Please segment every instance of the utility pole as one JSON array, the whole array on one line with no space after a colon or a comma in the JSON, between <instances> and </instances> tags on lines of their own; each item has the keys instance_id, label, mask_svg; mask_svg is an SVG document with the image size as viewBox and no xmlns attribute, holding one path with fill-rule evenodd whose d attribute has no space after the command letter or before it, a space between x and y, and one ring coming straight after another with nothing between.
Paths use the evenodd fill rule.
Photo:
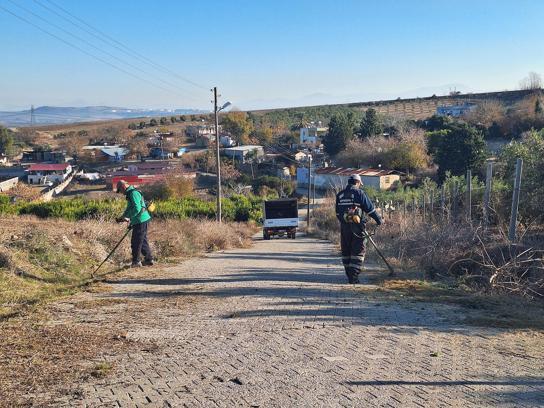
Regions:
<instances>
[{"instance_id":1,"label":"utility pole","mask_svg":"<svg viewBox=\"0 0 544 408\"><path fill-rule=\"evenodd\" d=\"M310 209L311 189L311 166L312 156L308 154L308 193L307 214L307 231L309 234L310 226Z\"/></svg>"},{"instance_id":2,"label":"utility pole","mask_svg":"<svg viewBox=\"0 0 544 408\"><path fill-rule=\"evenodd\" d=\"M217 222L221 223L222 219L221 208L221 180L220 157L219 139L218 122L218 100L217 87L213 87L214 99L214 120L216 143L216 164L217 186L217 193L216 214L216 218Z\"/></svg>"}]
</instances>

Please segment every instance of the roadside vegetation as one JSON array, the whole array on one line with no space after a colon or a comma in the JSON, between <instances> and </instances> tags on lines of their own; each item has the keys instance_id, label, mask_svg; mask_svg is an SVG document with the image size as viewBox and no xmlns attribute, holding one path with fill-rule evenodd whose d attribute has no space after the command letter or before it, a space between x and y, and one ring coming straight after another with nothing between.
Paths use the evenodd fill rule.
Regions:
<instances>
[{"instance_id":1,"label":"roadside vegetation","mask_svg":"<svg viewBox=\"0 0 544 408\"><path fill-rule=\"evenodd\" d=\"M447 121L445 128L465 135L446 139L447 131L434 129L427 133L427 153L439 170L415 182L411 186L390 191L377 191L366 189L386 221L386 225L378 229L376 239L390 260L408 277L424 281L440 282L451 287L487 295L511 295L540 302L544 301L544 229L541 204L544 200L542 181L544 177L544 129L527 131L503 147L495 156L493 185L490 191L490 211L487 224L483 212L484 180L480 166L487 156L480 155L481 146L475 130L468 125ZM334 199L332 195L324 206L314 211L313 231L320 236L338 242L338 224L334 212ZM516 238L513 242L508 237L508 227L510 219L515 163L519 157L524 160ZM460 157L450 164L448 155L439 156L440 149L456 151L453 147L441 147L440 143L455 144L457 139L467 149L463 155L465 162ZM468 167L474 169L471 185L472 189L471 218L467 218L467 179L463 174ZM355 143L369 143L367 138ZM342 153L348 158L352 151Z\"/></svg>"},{"instance_id":2,"label":"roadside vegetation","mask_svg":"<svg viewBox=\"0 0 544 408\"><path fill-rule=\"evenodd\" d=\"M40 219L29 216L0 216L0 318L10 316L29 307L50 299L78 290L91 281L92 273L125 232L125 227L102 219L91 219L75 222L58 219ZM154 220L150 225L149 236L154 254L159 262L169 262L211 251L236 247L244 247L250 245L251 237L256 230L253 223L217 223L203 219L191 219L177 220ZM130 246L128 238L99 273L102 274L119 269L121 264L130 259Z\"/></svg>"},{"instance_id":3,"label":"roadside vegetation","mask_svg":"<svg viewBox=\"0 0 544 408\"><path fill-rule=\"evenodd\" d=\"M0 215L33 215L40 218L61 218L66 220L75 221L95 219L104 219L111 221L122 212L127 203L123 197L94 200L83 198L63 198L48 202L27 202L19 201L15 203L10 203L8 197L0 195ZM193 218L210 220L215 218L216 206L215 201L192 197L170 198L156 200L156 211L153 218L164 220ZM226 221L250 221L258 222L262 216L262 198L257 196L233 195L222 200L223 215ZM151 194L148 199L155 198Z\"/></svg>"}]
</instances>

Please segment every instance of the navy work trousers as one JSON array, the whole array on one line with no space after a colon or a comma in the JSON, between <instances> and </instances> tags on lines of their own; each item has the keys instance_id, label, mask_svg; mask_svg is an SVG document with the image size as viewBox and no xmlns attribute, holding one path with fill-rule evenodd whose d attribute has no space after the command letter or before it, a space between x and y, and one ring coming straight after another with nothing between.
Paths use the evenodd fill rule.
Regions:
<instances>
[{"instance_id":1,"label":"navy work trousers","mask_svg":"<svg viewBox=\"0 0 544 408\"><path fill-rule=\"evenodd\" d=\"M148 221L146 222L134 225L132 228L131 246L132 254L132 262L135 263L139 262L141 253L146 261L152 261L152 255L150 247L147 239Z\"/></svg>"},{"instance_id":2,"label":"navy work trousers","mask_svg":"<svg viewBox=\"0 0 544 408\"><path fill-rule=\"evenodd\" d=\"M366 252L365 239L362 232L363 226L359 224L352 224L341 222L341 248L342 260L349 283L354 284L359 283L359 275L362 271L365 254Z\"/></svg>"}]
</instances>

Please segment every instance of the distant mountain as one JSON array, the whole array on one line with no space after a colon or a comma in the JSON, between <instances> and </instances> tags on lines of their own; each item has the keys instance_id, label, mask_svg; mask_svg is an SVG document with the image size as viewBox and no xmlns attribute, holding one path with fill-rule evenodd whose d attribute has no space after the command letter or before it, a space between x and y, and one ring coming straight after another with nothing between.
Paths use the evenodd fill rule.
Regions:
<instances>
[{"instance_id":1,"label":"distant mountain","mask_svg":"<svg viewBox=\"0 0 544 408\"><path fill-rule=\"evenodd\" d=\"M62 124L91 121L123 119L145 117L178 115L207 113L206 111L194 109L134 109L118 107L99 106L77 107L62 107L42 106L34 109L34 123L37 125ZM22 111L0 111L0 124L7 126L29 126L31 123L31 110L24 110Z\"/></svg>"}]
</instances>

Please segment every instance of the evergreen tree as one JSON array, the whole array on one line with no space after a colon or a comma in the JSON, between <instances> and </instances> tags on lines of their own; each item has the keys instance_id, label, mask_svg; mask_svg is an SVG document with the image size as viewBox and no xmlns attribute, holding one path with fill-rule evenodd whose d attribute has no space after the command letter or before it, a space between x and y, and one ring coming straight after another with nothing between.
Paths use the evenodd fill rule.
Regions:
<instances>
[{"instance_id":1,"label":"evergreen tree","mask_svg":"<svg viewBox=\"0 0 544 408\"><path fill-rule=\"evenodd\" d=\"M428 151L433 157L435 163L439 166L438 173L441 180L444 179L446 171L450 171L454 175L464 175L467 169L480 170L486 158L486 145L484 139L483 134L475 128L465 124L453 123L444 129L428 133Z\"/></svg>"},{"instance_id":2,"label":"evergreen tree","mask_svg":"<svg viewBox=\"0 0 544 408\"><path fill-rule=\"evenodd\" d=\"M1 127L0 128L0 153L2 153L8 156L12 155L13 153L14 145L14 141L13 137L8 129Z\"/></svg>"},{"instance_id":3,"label":"evergreen tree","mask_svg":"<svg viewBox=\"0 0 544 408\"><path fill-rule=\"evenodd\" d=\"M323 140L324 147L326 152L331 155L336 155L345 148L348 141L353 139L355 128L353 113L349 112L348 114L342 113L337 114L332 117L329 123L329 130Z\"/></svg>"},{"instance_id":4,"label":"evergreen tree","mask_svg":"<svg viewBox=\"0 0 544 408\"><path fill-rule=\"evenodd\" d=\"M360 125L359 133L361 138L366 138L371 136L380 135L383 133L383 124L376 110L370 107L365 113Z\"/></svg>"}]
</instances>

